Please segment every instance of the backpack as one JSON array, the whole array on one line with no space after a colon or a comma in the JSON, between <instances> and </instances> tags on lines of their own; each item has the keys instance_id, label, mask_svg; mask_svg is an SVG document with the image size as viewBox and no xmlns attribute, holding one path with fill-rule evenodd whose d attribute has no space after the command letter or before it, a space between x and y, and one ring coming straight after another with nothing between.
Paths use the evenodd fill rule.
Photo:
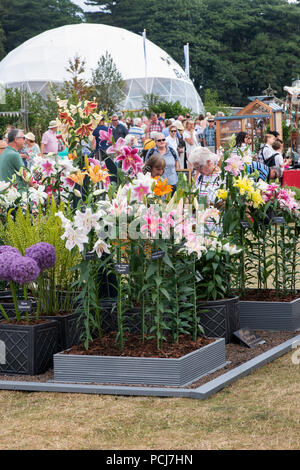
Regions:
<instances>
[{"instance_id":1,"label":"backpack","mask_svg":"<svg viewBox=\"0 0 300 470\"><path fill-rule=\"evenodd\" d=\"M143 144L143 150L148 150L154 147L155 147L155 141L152 139L146 139Z\"/></svg>"},{"instance_id":2,"label":"backpack","mask_svg":"<svg viewBox=\"0 0 300 470\"><path fill-rule=\"evenodd\" d=\"M270 156L266 161L264 158L264 164L269 167L273 167L276 166L276 162L275 158L278 154L279 156L279 152L277 152Z\"/></svg>"},{"instance_id":3,"label":"backpack","mask_svg":"<svg viewBox=\"0 0 300 470\"><path fill-rule=\"evenodd\" d=\"M147 152L146 159L148 159L153 155L156 150L157 152L156 148L152 148ZM174 158L175 162L177 160L177 156L175 150L171 147L170 146L168 147L171 153Z\"/></svg>"}]
</instances>

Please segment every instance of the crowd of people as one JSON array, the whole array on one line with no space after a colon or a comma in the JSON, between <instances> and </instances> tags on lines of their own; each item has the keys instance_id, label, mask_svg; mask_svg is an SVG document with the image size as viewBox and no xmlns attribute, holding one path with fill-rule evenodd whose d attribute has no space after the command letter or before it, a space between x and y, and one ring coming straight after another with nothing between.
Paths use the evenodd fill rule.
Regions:
<instances>
[{"instance_id":1,"label":"crowd of people","mask_svg":"<svg viewBox=\"0 0 300 470\"><path fill-rule=\"evenodd\" d=\"M107 123L103 117L95 128L90 144L82 142L83 154L102 160L107 158L106 151L110 144L106 141L100 139L100 131L107 131L111 129L115 143L120 138L124 139L125 145L137 149L144 162L144 172L149 171L153 177L158 176L162 179L166 179L175 192L178 179L178 170L191 170L195 184L199 191L200 196L204 195L210 199L210 192L218 188L220 158L216 146L216 134L215 117L208 113L193 118L190 114L176 116L171 119L166 119L152 112L150 119L145 116L132 118L119 116L115 113ZM7 127L5 136L0 138L0 180L8 181L22 168L26 175L26 169L30 170L33 159L37 156L45 156L50 153L58 155L62 158L67 157L68 150L59 132L56 120L51 120L48 129L43 135L39 146L33 133L29 132L25 134L20 130L11 125ZM283 159L283 143L280 139L279 133L274 131L265 135L265 142L261 147L258 153L254 154L251 147L251 136L246 132L239 132L236 136L236 145L232 152L236 154L241 152L249 158L247 169L248 174L254 174L263 181L281 177L285 165L291 163ZM113 159L109 159L107 166L110 172L114 173L114 164ZM216 116L222 116L223 112L219 112Z\"/></svg>"}]
</instances>

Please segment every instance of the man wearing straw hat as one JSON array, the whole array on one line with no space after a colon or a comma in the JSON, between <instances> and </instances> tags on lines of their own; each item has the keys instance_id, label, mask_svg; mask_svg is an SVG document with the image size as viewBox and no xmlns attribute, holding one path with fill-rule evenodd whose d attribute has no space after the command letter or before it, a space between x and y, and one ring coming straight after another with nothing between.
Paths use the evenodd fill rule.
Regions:
<instances>
[{"instance_id":1,"label":"man wearing straw hat","mask_svg":"<svg viewBox=\"0 0 300 470\"><path fill-rule=\"evenodd\" d=\"M42 155L46 155L51 152L52 153L57 154L58 152L58 141L56 136L57 134L57 128L58 126L56 120L53 120L49 122L48 131L45 132L42 137L41 146L41 153Z\"/></svg>"}]
</instances>

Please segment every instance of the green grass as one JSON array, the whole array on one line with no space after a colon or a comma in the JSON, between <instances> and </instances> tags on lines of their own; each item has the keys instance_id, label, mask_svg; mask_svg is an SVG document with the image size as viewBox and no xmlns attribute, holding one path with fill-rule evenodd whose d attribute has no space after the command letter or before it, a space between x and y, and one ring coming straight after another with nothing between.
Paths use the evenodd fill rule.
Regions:
<instances>
[{"instance_id":1,"label":"green grass","mask_svg":"<svg viewBox=\"0 0 300 470\"><path fill-rule=\"evenodd\" d=\"M128 397L69 394L16 392L0 391L0 420L1 424L0 449L153 449L172 450L195 449L298 449L300 444L300 414L297 406L300 401L300 367L292 364L290 353L239 381L205 401L178 398Z\"/></svg>"}]
</instances>

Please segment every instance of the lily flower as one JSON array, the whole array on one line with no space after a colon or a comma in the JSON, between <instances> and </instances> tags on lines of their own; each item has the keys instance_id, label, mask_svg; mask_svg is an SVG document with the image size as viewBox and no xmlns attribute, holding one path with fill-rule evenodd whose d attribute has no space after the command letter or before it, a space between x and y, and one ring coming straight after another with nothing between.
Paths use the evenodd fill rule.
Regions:
<instances>
[{"instance_id":1,"label":"lily flower","mask_svg":"<svg viewBox=\"0 0 300 470\"><path fill-rule=\"evenodd\" d=\"M106 150L106 152L108 155L113 154L113 155L115 154L120 155L122 152L124 145L125 141L124 139L120 137L117 141L116 143L115 143Z\"/></svg>"},{"instance_id":2,"label":"lily flower","mask_svg":"<svg viewBox=\"0 0 300 470\"><path fill-rule=\"evenodd\" d=\"M231 157L225 161L227 165L226 164L225 170L229 172L235 176L238 176L240 173L244 168L244 164L240 157L236 155L231 155Z\"/></svg>"},{"instance_id":3,"label":"lily flower","mask_svg":"<svg viewBox=\"0 0 300 470\"><path fill-rule=\"evenodd\" d=\"M82 138L85 137L89 137L93 130L92 125L91 123L87 124L83 124L76 130L76 134Z\"/></svg>"},{"instance_id":4,"label":"lily flower","mask_svg":"<svg viewBox=\"0 0 300 470\"><path fill-rule=\"evenodd\" d=\"M60 119L71 127L73 127L75 122L73 118L66 112L60 112L59 115Z\"/></svg>"},{"instance_id":5,"label":"lily flower","mask_svg":"<svg viewBox=\"0 0 300 470\"><path fill-rule=\"evenodd\" d=\"M136 173L138 172L140 168L143 163L142 159L139 157L138 153L138 149L136 148L133 149L128 147L124 147L122 151L123 153L115 159L117 160L115 161L122 161L122 171L127 172L131 167L135 174Z\"/></svg>"},{"instance_id":6,"label":"lily flower","mask_svg":"<svg viewBox=\"0 0 300 470\"><path fill-rule=\"evenodd\" d=\"M167 178L166 178L162 181L159 180L159 177L157 177L153 178L157 180L157 182L153 190L154 194L157 196L162 196L170 193L171 191L172 193L172 186L167 184Z\"/></svg>"},{"instance_id":7,"label":"lily flower","mask_svg":"<svg viewBox=\"0 0 300 470\"><path fill-rule=\"evenodd\" d=\"M109 176L107 169L101 169L101 168L99 164L92 167L94 168L90 167L89 166L88 173L91 179L94 184L101 182L105 182Z\"/></svg>"},{"instance_id":8,"label":"lily flower","mask_svg":"<svg viewBox=\"0 0 300 470\"><path fill-rule=\"evenodd\" d=\"M83 110L84 114L88 117L90 113L92 113L94 109L96 109L98 105L95 102L91 101L85 101L85 106Z\"/></svg>"},{"instance_id":9,"label":"lily flower","mask_svg":"<svg viewBox=\"0 0 300 470\"><path fill-rule=\"evenodd\" d=\"M83 186L83 184L85 176L88 173L79 171L75 174L73 174L69 176L69 180L70 179L81 186Z\"/></svg>"},{"instance_id":10,"label":"lily flower","mask_svg":"<svg viewBox=\"0 0 300 470\"><path fill-rule=\"evenodd\" d=\"M113 144L114 139L113 138L112 128L111 130L109 127L108 131L106 131L100 130L99 134L101 143L103 141L107 141L108 143Z\"/></svg>"}]
</instances>

